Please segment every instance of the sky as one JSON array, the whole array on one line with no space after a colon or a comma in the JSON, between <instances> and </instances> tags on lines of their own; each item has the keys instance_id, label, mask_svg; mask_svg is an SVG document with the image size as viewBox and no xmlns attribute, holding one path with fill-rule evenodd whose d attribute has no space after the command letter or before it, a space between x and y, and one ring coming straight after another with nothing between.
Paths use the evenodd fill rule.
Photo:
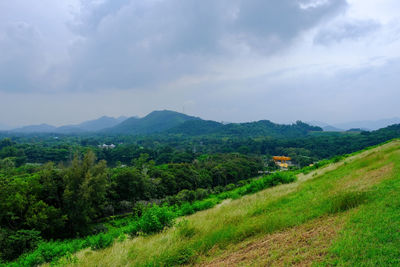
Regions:
<instances>
[{"instance_id":1,"label":"sky","mask_svg":"<svg viewBox=\"0 0 400 267\"><path fill-rule=\"evenodd\" d=\"M47 123L56 126L80 122L102 116L143 116L154 110L168 109L218 121L239 122L267 119L281 123L289 123L297 120L336 123L359 120L374 120L400 116L400 0L140 0L0 0L0 127Z\"/></svg>"}]
</instances>

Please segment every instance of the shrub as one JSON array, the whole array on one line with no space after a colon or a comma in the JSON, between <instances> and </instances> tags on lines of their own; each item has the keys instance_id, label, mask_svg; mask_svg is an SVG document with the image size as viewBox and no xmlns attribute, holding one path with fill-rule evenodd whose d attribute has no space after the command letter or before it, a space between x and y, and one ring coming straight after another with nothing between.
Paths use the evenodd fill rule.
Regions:
<instances>
[{"instance_id":1,"label":"shrub","mask_svg":"<svg viewBox=\"0 0 400 267\"><path fill-rule=\"evenodd\" d=\"M197 211L205 210L213 207L219 202L218 199L214 198L211 198L200 201L197 201L192 204L194 210Z\"/></svg>"},{"instance_id":2,"label":"shrub","mask_svg":"<svg viewBox=\"0 0 400 267\"><path fill-rule=\"evenodd\" d=\"M226 191L230 191L236 188L236 185L232 183L231 183L227 185L226 185L224 189Z\"/></svg>"},{"instance_id":3,"label":"shrub","mask_svg":"<svg viewBox=\"0 0 400 267\"><path fill-rule=\"evenodd\" d=\"M132 210L133 211L133 215L137 217L141 217L146 208L146 205L144 203L139 201L140 202L135 203L135 204Z\"/></svg>"},{"instance_id":4,"label":"shrub","mask_svg":"<svg viewBox=\"0 0 400 267\"><path fill-rule=\"evenodd\" d=\"M178 212L179 216L190 215L194 213L195 211L192 205L193 204L191 204L187 202L185 202L185 203L180 206L182 207L180 207Z\"/></svg>"},{"instance_id":5,"label":"shrub","mask_svg":"<svg viewBox=\"0 0 400 267\"><path fill-rule=\"evenodd\" d=\"M133 222L129 223L128 227L126 227L126 228L123 232L132 236L136 236L138 234L139 230L139 226L137 221L131 221Z\"/></svg>"},{"instance_id":6,"label":"shrub","mask_svg":"<svg viewBox=\"0 0 400 267\"><path fill-rule=\"evenodd\" d=\"M176 199L178 203L189 202L194 201L196 197L196 195L195 191L186 189L185 189L181 191L176 195Z\"/></svg>"},{"instance_id":7,"label":"shrub","mask_svg":"<svg viewBox=\"0 0 400 267\"><path fill-rule=\"evenodd\" d=\"M147 209L140 218L138 222L138 231L148 234L162 231L165 227L169 227L173 225L173 221L176 216L171 207L154 205Z\"/></svg>"},{"instance_id":8,"label":"shrub","mask_svg":"<svg viewBox=\"0 0 400 267\"><path fill-rule=\"evenodd\" d=\"M101 233L105 233L108 232L108 228L103 224L96 224L96 225L92 227L91 231L93 235Z\"/></svg>"},{"instance_id":9,"label":"shrub","mask_svg":"<svg viewBox=\"0 0 400 267\"><path fill-rule=\"evenodd\" d=\"M113 242L113 238L111 235L102 233L97 235L89 237L88 236L88 240L90 244L90 247L94 250L102 249L110 246Z\"/></svg>"},{"instance_id":10,"label":"shrub","mask_svg":"<svg viewBox=\"0 0 400 267\"><path fill-rule=\"evenodd\" d=\"M197 200L201 200L205 198L209 195L209 190L201 188L199 188L195 190L195 199Z\"/></svg>"}]
</instances>

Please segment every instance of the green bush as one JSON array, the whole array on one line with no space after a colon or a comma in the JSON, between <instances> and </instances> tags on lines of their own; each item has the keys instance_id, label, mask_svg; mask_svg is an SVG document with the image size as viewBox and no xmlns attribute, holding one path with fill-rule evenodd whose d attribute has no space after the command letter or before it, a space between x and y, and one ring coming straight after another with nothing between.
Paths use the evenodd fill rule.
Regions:
<instances>
[{"instance_id":1,"label":"green bush","mask_svg":"<svg viewBox=\"0 0 400 267\"><path fill-rule=\"evenodd\" d=\"M147 234L158 232L162 231L165 227L171 227L176 216L171 207L154 205L147 209L139 219L138 224L138 231Z\"/></svg>"},{"instance_id":2,"label":"green bush","mask_svg":"<svg viewBox=\"0 0 400 267\"><path fill-rule=\"evenodd\" d=\"M219 203L218 199L214 198L209 198L201 201L197 201L193 203L193 207L195 211L199 211L208 209L213 207L217 204Z\"/></svg>"},{"instance_id":3,"label":"green bush","mask_svg":"<svg viewBox=\"0 0 400 267\"><path fill-rule=\"evenodd\" d=\"M88 242L90 243L90 247L94 250L103 249L112 245L113 241L113 236L109 234L104 234L102 233L100 234L88 237Z\"/></svg>"},{"instance_id":4,"label":"green bush","mask_svg":"<svg viewBox=\"0 0 400 267\"><path fill-rule=\"evenodd\" d=\"M132 210L134 216L141 217L146 208L146 205L141 202L136 202Z\"/></svg>"},{"instance_id":5,"label":"green bush","mask_svg":"<svg viewBox=\"0 0 400 267\"><path fill-rule=\"evenodd\" d=\"M195 213L195 212L194 208L192 204L188 202L186 202L182 204L177 213L180 216L190 215L194 213Z\"/></svg>"}]
</instances>

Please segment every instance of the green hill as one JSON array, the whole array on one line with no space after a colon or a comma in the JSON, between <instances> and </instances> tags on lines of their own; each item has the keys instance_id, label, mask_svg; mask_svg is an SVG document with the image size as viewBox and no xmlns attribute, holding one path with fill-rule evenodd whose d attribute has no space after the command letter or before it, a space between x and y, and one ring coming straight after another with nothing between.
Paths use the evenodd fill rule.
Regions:
<instances>
[{"instance_id":1,"label":"green hill","mask_svg":"<svg viewBox=\"0 0 400 267\"><path fill-rule=\"evenodd\" d=\"M234 123L224 124L213 121L199 120L189 120L167 131L169 133L178 134L182 134L190 136L210 135L229 136L237 136L256 137L265 136L281 138L297 138L307 136L310 132L317 131L322 131L321 127L311 126L300 121L290 125L277 124L267 120L263 120L254 122L240 123Z\"/></svg>"},{"instance_id":2,"label":"green hill","mask_svg":"<svg viewBox=\"0 0 400 267\"><path fill-rule=\"evenodd\" d=\"M108 248L95 251L87 249L65 259L64 264L74 266L163 266L186 265L213 266L284 266L288 265L357 266L387 266L400 264L400 183L400 141L396 140L384 145L355 154L343 160L308 173L298 174L296 182L267 189L254 194L224 201L215 207L177 220L174 226L166 229L158 234L121 239Z\"/></svg>"},{"instance_id":3,"label":"green hill","mask_svg":"<svg viewBox=\"0 0 400 267\"><path fill-rule=\"evenodd\" d=\"M199 120L199 118L172 111L166 110L161 111L154 111L142 118L132 117L127 119L114 127L104 130L105 133L124 134L130 134L134 135L143 134L148 134L160 132L167 130L183 123L187 121L194 120Z\"/></svg>"},{"instance_id":4,"label":"green hill","mask_svg":"<svg viewBox=\"0 0 400 267\"><path fill-rule=\"evenodd\" d=\"M311 126L300 121L290 125L276 124L267 120L263 120L255 122L241 123L234 123L224 124L209 120L202 120L202 119L173 111L165 110L161 111L154 111L142 118L132 117L113 127L104 130L103 133L114 134L145 135L153 134L168 135L203 136L207 135L228 136L240 136L253 137L266 136L282 138L283 137L290 138L303 137L314 131L322 131L321 127Z\"/></svg>"}]
</instances>

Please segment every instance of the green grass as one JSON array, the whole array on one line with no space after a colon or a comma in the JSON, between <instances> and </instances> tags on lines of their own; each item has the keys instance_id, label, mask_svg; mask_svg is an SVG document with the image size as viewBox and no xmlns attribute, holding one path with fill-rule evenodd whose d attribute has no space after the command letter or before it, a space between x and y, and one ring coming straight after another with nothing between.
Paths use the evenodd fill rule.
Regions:
<instances>
[{"instance_id":1,"label":"green grass","mask_svg":"<svg viewBox=\"0 0 400 267\"><path fill-rule=\"evenodd\" d=\"M215 207L186 217L182 220L178 220L178 224L155 235L141 236L121 242L114 243L112 247L97 251L83 251L76 255L79 266L94 266L100 264L104 266L169 266L183 264L193 264L206 261L211 261L223 254L233 252L238 249L243 242L300 226L318 219L333 216L344 216L347 222L330 249L324 261L315 262L314 264L359 266L366 265L382 265L398 264L400 253L400 235L399 231L400 213L400 201L397 195L400 188L399 170L400 170L399 142L395 141L386 145L348 157L342 162L317 170L318 174L310 173L306 175L300 173L298 182L274 187L255 194L248 195L232 200L226 200ZM240 190L251 192L254 185Z\"/></svg>"},{"instance_id":2,"label":"green grass","mask_svg":"<svg viewBox=\"0 0 400 267\"><path fill-rule=\"evenodd\" d=\"M382 183L371 197L370 203L362 207L349 221L341 233L339 238L335 241L331 248L330 253L323 265L354 266L400 266L400 167L399 163L400 155L399 151L391 155L391 161L396 162L395 168L393 172L393 178Z\"/></svg>"}]
</instances>

